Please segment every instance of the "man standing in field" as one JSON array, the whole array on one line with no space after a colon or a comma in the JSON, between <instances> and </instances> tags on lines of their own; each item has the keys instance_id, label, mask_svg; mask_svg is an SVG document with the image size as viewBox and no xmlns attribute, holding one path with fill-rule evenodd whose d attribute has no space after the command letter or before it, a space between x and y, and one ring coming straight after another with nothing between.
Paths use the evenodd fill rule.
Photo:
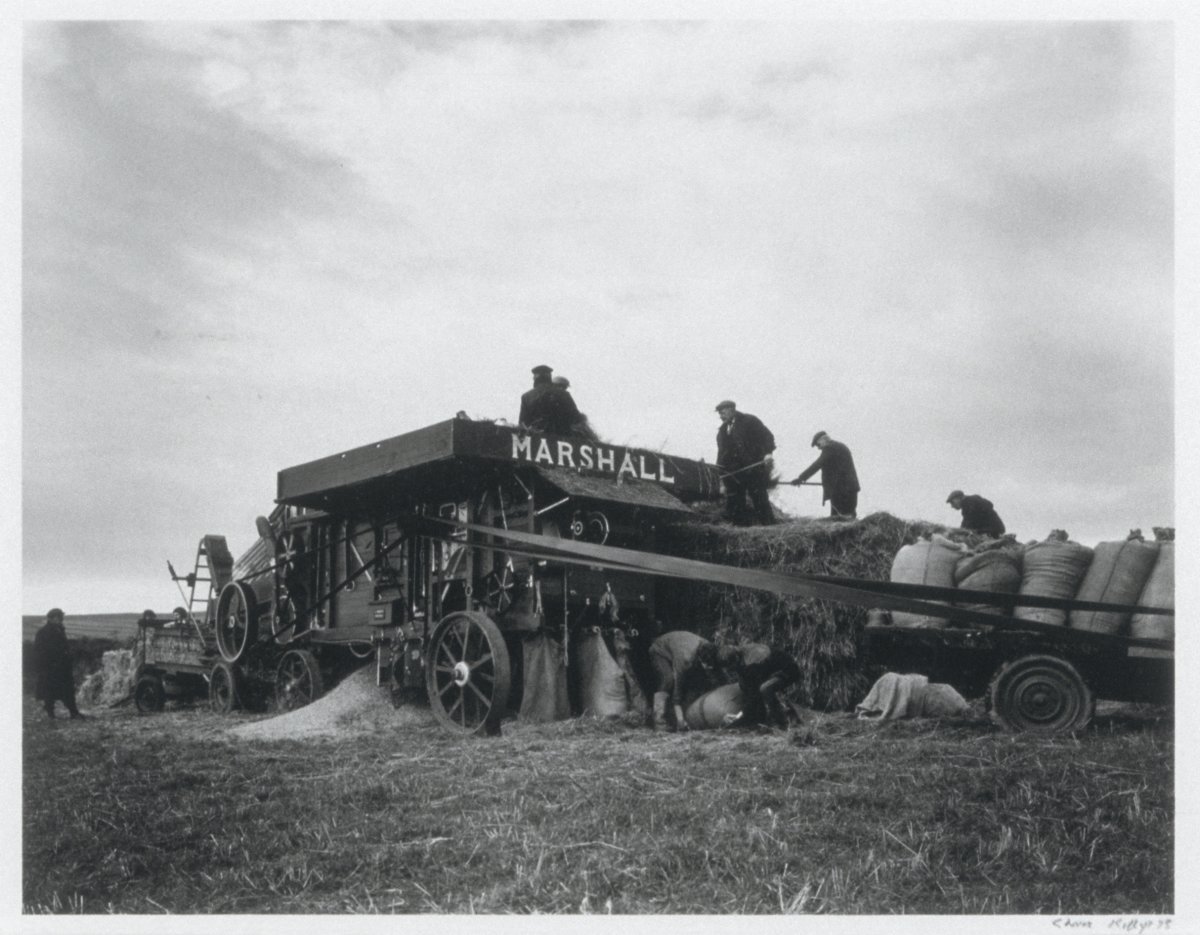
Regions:
<instances>
[{"instance_id":1,"label":"man standing in field","mask_svg":"<svg viewBox=\"0 0 1200 935\"><path fill-rule=\"evenodd\" d=\"M773 452L776 446L773 434L756 416L738 411L733 400L723 400L715 406L722 423L717 432L717 465L720 471L726 494L725 514L727 519L739 525L751 525L752 521L765 525L773 524L775 520L768 493ZM750 503L749 510L745 502L748 496Z\"/></svg>"},{"instance_id":2,"label":"man standing in field","mask_svg":"<svg viewBox=\"0 0 1200 935\"><path fill-rule=\"evenodd\" d=\"M846 444L833 440L824 430L815 434L812 440L812 446L821 449L818 458L796 478L789 483L798 486L819 470L822 474L823 502L830 502L831 508L830 518L855 518L860 487L852 455Z\"/></svg>"},{"instance_id":3,"label":"man standing in field","mask_svg":"<svg viewBox=\"0 0 1200 935\"><path fill-rule=\"evenodd\" d=\"M74 682L68 641L65 631L63 610L54 607L47 615L47 622L36 632L33 648L33 658L36 678L35 697L42 702L49 717L54 719L55 701L62 700L72 719L79 719L83 717L76 707Z\"/></svg>"},{"instance_id":4,"label":"man standing in field","mask_svg":"<svg viewBox=\"0 0 1200 935\"><path fill-rule=\"evenodd\" d=\"M676 730L688 730L683 707L711 687L710 671L716 660L716 646L694 633L680 630L666 633L656 639L650 646L649 653L655 679L653 702L653 725L656 732L667 729L667 703L671 704Z\"/></svg>"},{"instance_id":5,"label":"man standing in field","mask_svg":"<svg viewBox=\"0 0 1200 935\"><path fill-rule=\"evenodd\" d=\"M995 510L991 501L979 495L966 495L960 490L953 490L946 501L953 508L962 512L961 528L972 531L985 534L993 538L1000 538L1006 531L1005 525Z\"/></svg>"}]
</instances>

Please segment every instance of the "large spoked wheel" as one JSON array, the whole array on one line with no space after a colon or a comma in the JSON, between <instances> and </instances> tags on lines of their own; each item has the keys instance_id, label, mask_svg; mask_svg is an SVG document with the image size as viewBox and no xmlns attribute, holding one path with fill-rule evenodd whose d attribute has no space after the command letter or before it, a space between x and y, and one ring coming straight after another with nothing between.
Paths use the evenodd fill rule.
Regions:
<instances>
[{"instance_id":1,"label":"large spoked wheel","mask_svg":"<svg viewBox=\"0 0 1200 935\"><path fill-rule=\"evenodd\" d=\"M431 637L426 666L426 684L432 711L440 723L453 730L470 734L476 733L497 734L507 707L510 685L510 672L508 652L500 629L486 616L475 611L450 614L440 622Z\"/></svg>"},{"instance_id":2,"label":"large spoked wheel","mask_svg":"<svg viewBox=\"0 0 1200 935\"><path fill-rule=\"evenodd\" d=\"M153 674L143 674L137 680L134 692L134 701L136 709L142 714L161 712L165 706L165 690L161 677Z\"/></svg>"},{"instance_id":3,"label":"large spoked wheel","mask_svg":"<svg viewBox=\"0 0 1200 935\"><path fill-rule=\"evenodd\" d=\"M209 689L209 700L211 710L221 715L229 714L241 705L239 680L237 674L237 670L228 662L222 661L217 663L210 674Z\"/></svg>"},{"instance_id":4,"label":"large spoked wheel","mask_svg":"<svg viewBox=\"0 0 1200 935\"><path fill-rule=\"evenodd\" d=\"M291 711L304 706L316 700L323 692L323 682L319 666L313 654L306 650L290 650L281 657L277 670L275 690L276 704L279 711Z\"/></svg>"},{"instance_id":5,"label":"large spoked wheel","mask_svg":"<svg viewBox=\"0 0 1200 935\"><path fill-rule=\"evenodd\" d=\"M225 585L218 599L216 626L216 635L218 648L223 659L231 663L240 661L245 655L249 647L257 640L258 630L257 600L251 587L246 582L236 581Z\"/></svg>"},{"instance_id":6,"label":"large spoked wheel","mask_svg":"<svg viewBox=\"0 0 1200 935\"><path fill-rule=\"evenodd\" d=\"M992 716L1002 726L1011 731L1062 732L1082 729L1090 722L1095 708L1094 696L1074 666L1065 660L1050 656L1032 655L1005 664L992 681L990 693Z\"/></svg>"}]
</instances>

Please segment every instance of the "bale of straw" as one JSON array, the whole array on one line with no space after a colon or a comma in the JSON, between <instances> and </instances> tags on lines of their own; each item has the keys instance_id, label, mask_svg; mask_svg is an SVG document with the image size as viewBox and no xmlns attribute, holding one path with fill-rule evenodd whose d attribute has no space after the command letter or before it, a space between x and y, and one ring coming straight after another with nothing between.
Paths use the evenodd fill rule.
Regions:
<instances>
[{"instance_id":1,"label":"bale of straw","mask_svg":"<svg viewBox=\"0 0 1200 935\"><path fill-rule=\"evenodd\" d=\"M660 585L657 607L665 629L692 629L709 639L765 642L792 654L801 669L801 681L794 695L801 704L822 710L850 710L873 682L860 649L860 636L868 609L834 602L785 596L757 590L666 578ZM896 551L923 536L946 528L921 521L906 521L882 512L852 521L801 519L769 526L737 527L697 521L680 523L663 530L660 548L671 555L734 566L887 581Z\"/></svg>"}]
</instances>

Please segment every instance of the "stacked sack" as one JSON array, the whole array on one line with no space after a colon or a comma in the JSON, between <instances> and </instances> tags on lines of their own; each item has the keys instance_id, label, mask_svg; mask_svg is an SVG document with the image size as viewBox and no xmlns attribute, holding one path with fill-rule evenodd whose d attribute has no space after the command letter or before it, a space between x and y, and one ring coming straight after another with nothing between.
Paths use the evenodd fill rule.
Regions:
<instances>
[{"instance_id":1,"label":"stacked sack","mask_svg":"<svg viewBox=\"0 0 1200 935\"><path fill-rule=\"evenodd\" d=\"M1124 542L1102 542L1095 547L1093 559L1075 595L1076 600L1130 605L1139 603L1139 597L1155 566L1160 549L1158 542L1143 542L1140 531L1135 531ZM1131 614L1112 611L1072 610L1069 617L1069 626L1074 629L1113 635L1126 633L1130 625Z\"/></svg>"},{"instance_id":2,"label":"stacked sack","mask_svg":"<svg viewBox=\"0 0 1200 935\"><path fill-rule=\"evenodd\" d=\"M955 568L967 551L965 547L935 532L931 537L903 547L897 552L892 565L890 580L896 583L916 584L947 588L955 587ZM948 620L940 618L900 611L892 611L893 626L915 628L946 628ZM948 603L943 601L931 601L940 604Z\"/></svg>"},{"instance_id":3,"label":"stacked sack","mask_svg":"<svg viewBox=\"0 0 1200 935\"><path fill-rule=\"evenodd\" d=\"M1020 548L999 546L969 553L958 560L954 570L954 587L966 590L976 590L1010 594L1018 594L1022 581L1022 564ZM987 604L962 603L963 608L1005 616L1009 615L1009 607Z\"/></svg>"},{"instance_id":4,"label":"stacked sack","mask_svg":"<svg viewBox=\"0 0 1200 935\"><path fill-rule=\"evenodd\" d=\"M1045 541L1029 544L1024 550L1022 558L1022 578L1018 594L1070 600L1074 597L1092 561L1093 549L1071 541L1063 531L1055 530ZM1016 606L1015 613L1016 618L1065 627L1068 611L1057 609Z\"/></svg>"},{"instance_id":5,"label":"stacked sack","mask_svg":"<svg viewBox=\"0 0 1200 935\"><path fill-rule=\"evenodd\" d=\"M1174 529L1154 528L1159 547L1155 563L1136 601L1141 606L1174 609ZM1174 617L1162 615L1134 614L1130 622L1130 636L1137 638L1174 640Z\"/></svg>"}]
</instances>

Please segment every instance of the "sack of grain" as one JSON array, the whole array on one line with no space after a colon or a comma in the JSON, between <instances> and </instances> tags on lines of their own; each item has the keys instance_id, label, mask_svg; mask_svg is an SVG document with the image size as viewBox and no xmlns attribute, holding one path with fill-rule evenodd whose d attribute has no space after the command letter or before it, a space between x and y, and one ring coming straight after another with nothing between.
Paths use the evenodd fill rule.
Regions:
<instances>
[{"instance_id":1,"label":"sack of grain","mask_svg":"<svg viewBox=\"0 0 1200 935\"><path fill-rule=\"evenodd\" d=\"M547 722L568 719L571 715L562 645L544 633L538 633L523 640L523 694L520 706L520 720L532 722Z\"/></svg>"},{"instance_id":2,"label":"sack of grain","mask_svg":"<svg viewBox=\"0 0 1200 935\"><path fill-rule=\"evenodd\" d=\"M1132 604L1136 602L1154 566L1159 548L1158 543L1132 539L1122 542L1102 542L1096 546L1092 561L1075 595L1077 600L1124 604ZM1128 629L1131 614L1116 612L1075 610L1070 612L1067 625L1074 629L1110 634L1118 634Z\"/></svg>"},{"instance_id":3,"label":"sack of grain","mask_svg":"<svg viewBox=\"0 0 1200 935\"><path fill-rule=\"evenodd\" d=\"M999 593L1014 594L1018 592L1022 579L1020 553L1002 549L991 549L982 552L966 555L957 562L954 572L955 586L960 589L987 591ZM959 605L969 609L1006 616L1010 614L1010 608L1002 605L964 603Z\"/></svg>"},{"instance_id":4,"label":"sack of grain","mask_svg":"<svg viewBox=\"0 0 1200 935\"><path fill-rule=\"evenodd\" d=\"M1159 541L1159 551L1153 568L1136 602L1139 606L1169 608L1174 608L1174 540ZM1174 616L1134 614L1130 623L1130 635L1137 638L1174 639Z\"/></svg>"},{"instance_id":5,"label":"sack of grain","mask_svg":"<svg viewBox=\"0 0 1200 935\"><path fill-rule=\"evenodd\" d=\"M1092 549L1077 543L1053 537L1045 541L1032 544L1025 548L1022 558L1022 580L1018 594L1058 598L1068 600L1073 598L1092 560ZM1017 606L1015 610L1015 617L1060 626L1065 625L1067 614L1065 610Z\"/></svg>"},{"instance_id":6,"label":"sack of grain","mask_svg":"<svg viewBox=\"0 0 1200 935\"><path fill-rule=\"evenodd\" d=\"M596 629L590 629L581 636L576 648L581 672L581 698L583 713L601 717L614 717L624 715L628 709L625 681L625 674L608 649L601 634Z\"/></svg>"},{"instance_id":7,"label":"sack of grain","mask_svg":"<svg viewBox=\"0 0 1200 935\"><path fill-rule=\"evenodd\" d=\"M694 730L715 729L723 726L725 715L739 713L743 707L743 700L740 686L735 682L714 689L699 697L688 706L684 712L687 725Z\"/></svg>"},{"instance_id":8,"label":"sack of grain","mask_svg":"<svg viewBox=\"0 0 1200 935\"><path fill-rule=\"evenodd\" d=\"M954 588L954 570L958 562L967 551L965 547L935 533L928 539L904 546L897 552L892 565L890 580L897 583L919 584L947 588ZM892 611L893 626L915 628L944 628L947 624L947 619L899 611ZM944 601L930 601L941 604L949 603Z\"/></svg>"}]
</instances>

